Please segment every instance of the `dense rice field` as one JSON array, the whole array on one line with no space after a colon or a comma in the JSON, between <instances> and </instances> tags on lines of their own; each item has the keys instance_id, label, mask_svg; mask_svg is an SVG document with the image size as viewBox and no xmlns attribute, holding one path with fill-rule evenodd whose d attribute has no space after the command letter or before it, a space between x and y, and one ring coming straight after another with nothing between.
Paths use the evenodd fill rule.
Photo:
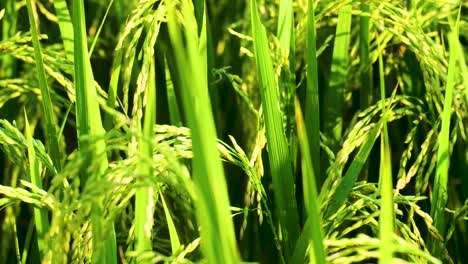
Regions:
<instances>
[{"instance_id":1,"label":"dense rice field","mask_svg":"<svg viewBox=\"0 0 468 264\"><path fill-rule=\"evenodd\" d=\"M307 0L1 0L0 11L0 263L382 263L465 263L468 239L468 2L461 0L351 1Z\"/></svg>"}]
</instances>

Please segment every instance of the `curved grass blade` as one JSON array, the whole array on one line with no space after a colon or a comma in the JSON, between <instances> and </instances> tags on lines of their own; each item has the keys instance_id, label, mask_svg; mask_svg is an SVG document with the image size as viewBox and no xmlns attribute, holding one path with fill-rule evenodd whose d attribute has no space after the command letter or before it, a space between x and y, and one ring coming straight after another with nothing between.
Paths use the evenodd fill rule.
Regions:
<instances>
[{"instance_id":1,"label":"curved grass blade","mask_svg":"<svg viewBox=\"0 0 468 264\"><path fill-rule=\"evenodd\" d=\"M286 256L290 256L293 251L293 247L295 242L299 236L299 219L294 189L294 180L292 164L285 134L283 130L281 112L279 104L279 97L276 88L276 84L274 76L272 61L270 56L266 31L261 22L257 9L256 0L251 0L251 18L255 56L260 88L261 100L264 108L266 133L268 145L271 171L276 199L278 206Z\"/></svg>"}]
</instances>

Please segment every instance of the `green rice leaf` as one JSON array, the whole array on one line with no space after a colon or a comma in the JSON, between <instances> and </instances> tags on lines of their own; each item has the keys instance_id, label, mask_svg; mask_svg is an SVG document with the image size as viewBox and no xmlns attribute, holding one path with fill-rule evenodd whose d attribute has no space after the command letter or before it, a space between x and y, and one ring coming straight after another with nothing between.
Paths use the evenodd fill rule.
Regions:
<instances>
[{"instance_id":1,"label":"green rice leaf","mask_svg":"<svg viewBox=\"0 0 468 264\"><path fill-rule=\"evenodd\" d=\"M283 118L285 125L285 132L291 155L290 159L293 163L293 168L296 172L297 148L297 138L295 134L294 101L296 94L295 62L295 43L294 20L293 2L290 0L280 0L278 13L277 37L279 41L279 48L276 55L276 59L280 64L281 71L279 75L278 82L279 93L285 98L284 103L281 103L284 113Z\"/></svg>"},{"instance_id":2,"label":"green rice leaf","mask_svg":"<svg viewBox=\"0 0 468 264\"><path fill-rule=\"evenodd\" d=\"M277 91L272 62L269 51L267 35L258 15L256 0L251 0L251 18L255 56L259 81L261 99L264 111L265 119L266 134L268 145L270 165L275 195L275 199L278 203L280 221L281 225L286 256L292 255L294 243L299 236L299 220L297 207L294 190L294 180L292 164L286 138L282 124L281 110L279 104L279 97Z\"/></svg>"},{"instance_id":3,"label":"green rice leaf","mask_svg":"<svg viewBox=\"0 0 468 264\"><path fill-rule=\"evenodd\" d=\"M18 11L16 7L17 1L15 0L4 0L4 4L3 7L5 8L0 11L1 15L0 14L2 25L2 39L6 40L14 36L16 32L17 28L17 21ZM0 76L3 78L9 78L14 76L15 72L16 65L16 61L14 57L10 55L3 55L1 59L2 64L2 68L0 72Z\"/></svg>"},{"instance_id":4,"label":"green rice leaf","mask_svg":"<svg viewBox=\"0 0 468 264\"><path fill-rule=\"evenodd\" d=\"M166 219L169 231L170 236L172 253L174 254L178 252L181 247L181 243L178 235L177 230L174 224L173 217L172 217L164 198L162 192L161 195L161 199Z\"/></svg>"},{"instance_id":5,"label":"green rice leaf","mask_svg":"<svg viewBox=\"0 0 468 264\"><path fill-rule=\"evenodd\" d=\"M167 64L167 59L165 58L164 60L166 79L167 95L170 121L172 125L178 126L182 126L182 120L180 116L179 106L177 101L173 80L172 82L172 77Z\"/></svg>"},{"instance_id":6,"label":"green rice leaf","mask_svg":"<svg viewBox=\"0 0 468 264\"><path fill-rule=\"evenodd\" d=\"M304 229L304 233L307 237L307 240L313 245L309 250L313 253L309 262L319 264L323 263L323 264L327 263L325 259L326 256L324 246L324 238L322 230L322 225L318 195L316 184L316 176L311 157L311 153L308 152L310 148L301 110L298 99L296 97L296 122L298 131L298 135L302 157L303 186L304 190L304 202L308 217L312 228ZM296 250L293 255L291 263L302 263L305 253L305 251L300 252Z\"/></svg>"},{"instance_id":7,"label":"green rice leaf","mask_svg":"<svg viewBox=\"0 0 468 264\"><path fill-rule=\"evenodd\" d=\"M50 94L45 72L42 50L40 45L38 33L34 17L34 11L32 5L31 0L27 0L28 15L30 24L30 29L33 41L35 62L39 84L39 87L41 91L42 99L42 105L44 113L46 130L47 144L52 159L55 167L60 172L61 166L61 155L59 147L56 127L55 116L53 109L53 105Z\"/></svg>"},{"instance_id":8,"label":"green rice leaf","mask_svg":"<svg viewBox=\"0 0 468 264\"><path fill-rule=\"evenodd\" d=\"M73 27L69 10L68 9L66 0L54 0L53 2L55 11L57 16L60 32L67 58L72 62L74 58L73 47L74 40Z\"/></svg>"},{"instance_id":9,"label":"green rice leaf","mask_svg":"<svg viewBox=\"0 0 468 264\"><path fill-rule=\"evenodd\" d=\"M446 225L445 208L447 203L448 197L449 163L450 165L450 127L452 112L453 97L455 82L455 78L457 74L457 65L456 65L458 54L457 49L459 33L458 32L458 21L454 29L448 33L449 53L449 61L447 77L447 81L445 87L445 97L442 118L441 130L439 136L438 145L436 170L434 180L434 190L431 202L431 215L434 220L434 225L441 236L444 237L446 230ZM432 252L436 257L439 257L441 253L435 242L433 245Z\"/></svg>"},{"instance_id":10,"label":"green rice leaf","mask_svg":"<svg viewBox=\"0 0 468 264\"><path fill-rule=\"evenodd\" d=\"M306 131L307 131L311 157L318 186L320 186L324 180L321 173L320 166L320 108L319 95L318 72L317 54L316 45L315 13L314 6L314 1L310 0L308 2L307 33L307 85L305 105L305 121Z\"/></svg>"},{"instance_id":11,"label":"green rice leaf","mask_svg":"<svg viewBox=\"0 0 468 264\"><path fill-rule=\"evenodd\" d=\"M32 184L38 188L42 190L42 182L40 174L40 164L36 156L32 135L27 116L25 111L25 128L26 136L28 144L29 168L30 178ZM48 212L47 208L34 208L34 219L37 235L37 241L40 255L42 260L46 251L46 243L45 238L49 228Z\"/></svg>"},{"instance_id":12,"label":"green rice leaf","mask_svg":"<svg viewBox=\"0 0 468 264\"><path fill-rule=\"evenodd\" d=\"M334 44L330 78L329 83L329 89L327 111L326 116L325 129L324 133L328 136L330 141L332 150L337 151L342 137L343 127L344 96L348 70L350 60L349 49L351 31L352 5L347 3L339 12Z\"/></svg>"},{"instance_id":13,"label":"green rice leaf","mask_svg":"<svg viewBox=\"0 0 468 264\"><path fill-rule=\"evenodd\" d=\"M78 0L73 2L74 49L74 60L75 66L74 77L76 93L76 115L78 130L78 144L80 153L90 161L95 161L97 165L96 171L91 171L92 175L87 175L86 165L82 167L81 176L83 185L89 185L93 183L86 181L91 178L101 178L108 165L105 140L92 137L103 136L105 132L102 126L102 122L97 98L97 94L94 82L94 78L88 54L86 31L84 5L83 1ZM91 220L93 231L93 261L97 263L117 263L117 254L114 225L111 222L105 230L102 225L105 220L102 205L102 199L93 202L93 207L91 215ZM92 145L90 139L96 140Z\"/></svg>"},{"instance_id":14,"label":"green rice leaf","mask_svg":"<svg viewBox=\"0 0 468 264\"><path fill-rule=\"evenodd\" d=\"M372 149L381 129L383 125L384 119L382 119L377 123L375 124L368 136L364 144L362 145L350 166L343 177L339 180L339 184L335 192L329 202L328 207L325 214L326 219L330 217L337 212L340 207L343 206L360 173Z\"/></svg>"},{"instance_id":15,"label":"green rice leaf","mask_svg":"<svg viewBox=\"0 0 468 264\"><path fill-rule=\"evenodd\" d=\"M192 135L193 158L192 162L194 179L196 188L196 211L197 219L201 225L202 249L209 263L239 263L239 255L236 243L233 224L230 214L230 206L223 169L216 146L216 132L208 90L207 69L206 38L206 12L204 13L203 26L199 37L192 1L185 0L180 2L179 13L174 7L170 10L168 23L171 42L174 50L182 91L183 106ZM183 27L184 36L183 37L177 20L178 16Z\"/></svg>"},{"instance_id":16,"label":"green rice leaf","mask_svg":"<svg viewBox=\"0 0 468 264\"><path fill-rule=\"evenodd\" d=\"M143 136L141 138L138 145L139 147L139 155L141 158L141 165L138 169L139 174L141 177L148 178L153 175L152 165L149 161L153 159L153 147L152 138L154 134L154 128L156 117L156 97L155 70L154 59L152 58L146 58L146 62L150 64L149 70L147 88L146 86L147 99L144 118ZM159 196L154 193L156 188L153 186L144 186L138 187L136 191L135 206L136 250L137 254L141 255L148 251L152 251L152 231L154 222L153 215L154 215L155 199ZM136 262L140 262L138 258Z\"/></svg>"},{"instance_id":17,"label":"green rice leaf","mask_svg":"<svg viewBox=\"0 0 468 264\"><path fill-rule=\"evenodd\" d=\"M361 85L360 92L360 107L363 112L368 106L369 107L372 101L372 69L370 61L370 53L371 51L369 47L370 43L369 39L370 23L370 3L362 2L360 6L362 13L359 19L360 24L359 33L359 50L361 69Z\"/></svg>"},{"instance_id":18,"label":"green rice leaf","mask_svg":"<svg viewBox=\"0 0 468 264\"><path fill-rule=\"evenodd\" d=\"M381 134L380 165L379 176L380 174L379 185L381 196L381 209L379 221L379 230L381 243L380 244L380 254L379 263L384 264L392 262L394 253L395 218L393 196L393 182L392 177L391 154L387 125L387 108L385 105L385 80L383 59L381 54L379 54L379 64L380 86L382 110L384 123L383 124L383 133Z\"/></svg>"}]
</instances>

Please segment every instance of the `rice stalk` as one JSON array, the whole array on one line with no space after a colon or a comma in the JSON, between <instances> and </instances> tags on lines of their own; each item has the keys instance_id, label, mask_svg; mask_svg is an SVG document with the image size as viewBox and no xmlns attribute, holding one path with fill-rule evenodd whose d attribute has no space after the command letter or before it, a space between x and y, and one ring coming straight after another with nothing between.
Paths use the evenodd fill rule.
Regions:
<instances>
[{"instance_id":1,"label":"rice stalk","mask_svg":"<svg viewBox=\"0 0 468 264\"><path fill-rule=\"evenodd\" d=\"M296 170L297 142L297 138L294 132L295 128L294 109L294 99L296 95L295 61L295 42L294 19L293 2L290 0L279 0L278 21L276 37L278 38L279 44L279 48L277 54L278 63L281 64L281 71L279 74L278 82L279 94L284 94L285 100L283 108L285 124L285 132L289 146L291 155L291 161L293 162L294 170Z\"/></svg>"},{"instance_id":2,"label":"rice stalk","mask_svg":"<svg viewBox=\"0 0 468 264\"><path fill-rule=\"evenodd\" d=\"M360 80L361 78L360 99L360 106L361 110L363 110L370 106L372 101L372 69L370 61L370 39L369 35L370 31L370 3L362 2L360 5L360 9L362 13L359 19L359 52L361 68L361 73Z\"/></svg>"},{"instance_id":3,"label":"rice stalk","mask_svg":"<svg viewBox=\"0 0 468 264\"><path fill-rule=\"evenodd\" d=\"M177 12L175 6L170 9L168 22L170 39L175 52L176 64L182 86L182 99L187 121L192 133L192 145L194 156L192 161L193 173L196 189L196 214L201 226L201 236L204 242L202 246L203 252L209 263L239 263L239 255L235 239L233 224L230 216L229 201L223 169L216 148L216 133L208 91L206 49L206 13L205 11L201 30L197 29L193 6L190 1L181 1L180 6L181 13ZM185 35L181 35L181 31L176 16L180 16ZM185 36L185 48L182 42Z\"/></svg>"},{"instance_id":4,"label":"rice stalk","mask_svg":"<svg viewBox=\"0 0 468 264\"><path fill-rule=\"evenodd\" d=\"M2 39L5 40L13 37L17 29L17 19L18 13L16 7L18 1L12 0L4 0L5 8L1 10L2 15L0 21L2 21ZM0 72L0 76L5 79L14 76L16 67L16 62L13 56L3 56L2 60L2 69Z\"/></svg>"},{"instance_id":5,"label":"rice stalk","mask_svg":"<svg viewBox=\"0 0 468 264\"><path fill-rule=\"evenodd\" d=\"M73 27L69 10L68 9L66 0L54 0L53 2L56 15L58 20L58 24L63 44L67 59L73 62L74 56L73 50L74 52L73 46L74 40Z\"/></svg>"},{"instance_id":6,"label":"rice stalk","mask_svg":"<svg viewBox=\"0 0 468 264\"><path fill-rule=\"evenodd\" d=\"M34 17L34 11L31 0L27 0L27 4L28 14L34 49L34 55L38 81L39 81L39 87L41 91L42 101L42 105L44 113L46 131L47 143L51 158L57 171L60 171L61 167L61 153L59 147L56 128L55 115L53 109L53 104L51 99L49 87L47 82L41 46L40 47L39 37Z\"/></svg>"},{"instance_id":7,"label":"rice stalk","mask_svg":"<svg viewBox=\"0 0 468 264\"><path fill-rule=\"evenodd\" d=\"M312 229L304 229L305 233L307 230L307 240L313 245L309 249L311 256L309 260L310 263L326 263L325 257L326 257L325 251L323 243L324 239L322 228L322 223L320 213L320 206L318 198L318 194L316 185L317 177L313 166L307 134L298 99L296 97L296 121L298 132L298 136L302 158L302 162L301 160L303 174L304 202L308 217L312 226ZM295 251L291 263L299 263L303 261L299 258L305 256L304 252Z\"/></svg>"},{"instance_id":8,"label":"rice stalk","mask_svg":"<svg viewBox=\"0 0 468 264\"><path fill-rule=\"evenodd\" d=\"M380 254L379 263L391 263L394 257L395 216L394 212L393 189L391 154L389 137L388 133L387 122L383 121L383 131L381 135L380 158L379 177L379 187L381 195L381 210L379 220L379 233L381 242L380 245ZM382 109L382 116L383 120L387 120L387 109L385 105L385 80L383 59L381 55L379 57L379 65L380 87Z\"/></svg>"},{"instance_id":9,"label":"rice stalk","mask_svg":"<svg viewBox=\"0 0 468 264\"><path fill-rule=\"evenodd\" d=\"M329 138L332 150L337 151L340 143L343 131L344 94L345 92L347 76L350 59L349 50L351 30L352 8L352 4L347 4L339 11L333 50L333 54L331 68L331 73L329 83L329 90L327 103L326 118L324 132Z\"/></svg>"},{"instance_id":10,"label":"rice stalk","mask_svg":"<svg viewBox=\"0 0 468 264\"><path fill-rule=\"evenodd\" d=\"M148 251L152 251L152 231L154 223L153 214L154 214L155 200L158 196L157 192L160 191L154 186L143 186L136 189L135 200L135 211L136 247L137 254L141 255ZM153 176L152 166L148 161L153 159L153 148L151 139L154 134L154 128L156 117L156 93L154 60L147 58L147 61L150 65L148 76L148 84L146 88L146 94L147 92L143 129L143 135L138 144L142 167L138 171L140 176L145 178ZM136 262L140 262L138 258Z\"/></svg>"},{"instance_id":11,"label":"rice stalk","mask_svg":"<svg viewBox=\"0 0 468 264\"><path fill-rule=\"evenodd\" d=\"M266 31L261 22L258 14L256 0L251 0L251 18L254 46L254 50L259 82L261 100L263 105L267 140L269 153L270 166L275 194L275 198L278 203L279 217L281 225L281 230L283 235L284 251L287 256L292 255L294 244L299 236L299 220L297 206L294 193L294 180L292 164L285 134L283 129L281 113L274 75L271 57L270 57Z\"/></svg>"},{"instance_id":12,"label":"rice stalk","mask_svg":"<svg viewBox=\"0 0 468 264\"><path fill-rule=\"evenodd\" d=\"M448 198L448 185L450 158L450 127L452 112L453 95L457 70L456 64L458 55L457 49L458 37L458 21L454 28L448 33L449 55L449 61L446 85L445 86L445 95L444 106L442 114L442 123L438 141L437 162L434 180L434 190L431 202L431 215L434 220L434 225L441 236L444 237L446 230L446 224L445 209ZM440 249L433 242L432 253L437 257L441 256Z\"/></svg>"},{"instance_id":13,"label":"rice stalk","mask_svg":"<svg viewBox=\"0 0 468 264\"><path fill-rule=\"evenodd\" d=\"M320 167L320 110L319 93L318 72L318 68L316 44L315 12L314 5L314 1L310 0L308 2L307 33L307 85L305 107L305 121L306 131L307 131L311 157L315 174L317 178L317 186L321 186L324 180Z\"/></svg>"},{"instance_id":14,"label":"rice stalk","mask_svg":"<svg viewBox=\"0 0 468 264\"><path fill-rule=\"evenodd\" d=\"M93 160L98 162L96 170L90 175L82 166L81 177L83 186L93 184L87 179L100 179L103 173L108 167L106 148L106 144L102 139L98 139L92 145L89 141L89 137L102 136L105 132L102 126L100 111L98 103L95 99L97 95L94 83L94 78L88 53L87 44L84 5L83 1L73 1L73 8L74 46L74 60L75 66L74 77L76 93L76 120L78 131L78 145L81 155L88 157L88 161ZM102 199L98 199L92 203L91 221L93 230L92 244L93 248L93 261L97 263L117 263L117 254L114 225L111 222L105 230L102 225L104 213L102 206Z\"/></svg>"},{"instance_id":15,"label":"rice stalk","mask_svg":"<svg viewBox=\"0 0 468 264\"><path fill-rule=\"evenodd\" d=\"M27 117L25 112L25 129L28 145L29 168L30 178L31 183L38 188L42 190L42 182L40 174L41 170L41 166L36 157L35 149L33 145L32 133L29 124ZM46 234L48 233L49 227L48 213L47 208L34 208L34 219L37 235L37 242L39 250L40 259L42 259L46 251Z\"/></svg>"}]
</instances>

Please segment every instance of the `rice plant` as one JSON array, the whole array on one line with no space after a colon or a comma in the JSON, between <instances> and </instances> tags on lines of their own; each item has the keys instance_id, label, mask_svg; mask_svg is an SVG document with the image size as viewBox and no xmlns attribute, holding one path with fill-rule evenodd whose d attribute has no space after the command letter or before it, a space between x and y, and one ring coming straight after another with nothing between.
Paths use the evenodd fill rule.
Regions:
<instances>
[{"instance_id":1,"label":"rice plant","mask_svg":"<svg viewBox=\"0 0 468 264\"><path fill-rule=\"evenodd\" d=\"M255 0L246 1L210 0L118 0L102 1L80 0L2 0L0 6L0 263L464 263L464 250L468 245L468 181L465 176L468 169L468 3L464 1L371 1Z\"/></svg>"}]
</instances>

